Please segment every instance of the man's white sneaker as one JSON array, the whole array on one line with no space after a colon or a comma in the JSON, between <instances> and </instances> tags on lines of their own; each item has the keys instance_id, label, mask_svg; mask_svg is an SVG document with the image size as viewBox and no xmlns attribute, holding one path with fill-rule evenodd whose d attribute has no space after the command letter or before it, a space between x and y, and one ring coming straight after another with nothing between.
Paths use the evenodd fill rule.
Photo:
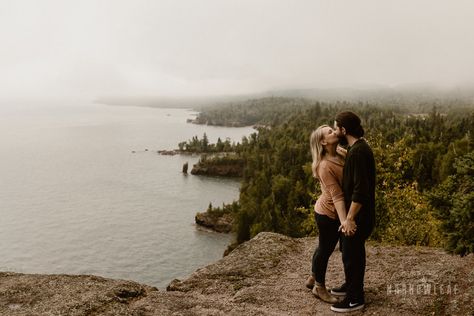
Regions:
<instances>
[{"instance_id":1,"label":"man's white sneaker","mask_svg":"<svg viewBox=\"0 0 474 316\"><path fill-rule=\"evenodd\" d=\"M336 303L331 306L331 310L335 312L339 312L343 313L346 312L350 312L362 309L365 305L363 300L358 300L352 301L346 297L343 301Z\"/></svg>"}]
</instances>

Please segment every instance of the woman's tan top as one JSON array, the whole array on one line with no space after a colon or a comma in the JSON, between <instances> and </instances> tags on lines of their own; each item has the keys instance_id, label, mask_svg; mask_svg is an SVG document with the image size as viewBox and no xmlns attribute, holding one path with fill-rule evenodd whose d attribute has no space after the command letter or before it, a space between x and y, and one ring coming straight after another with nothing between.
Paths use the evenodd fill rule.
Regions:
<instances>
[{"instance_id":1,"label":"woman's tan top","mask_svg":"<svg viewBox=\"0 0 474 316\"><path fill-rule=\"evenodd\" d=\"M342 161L338 162L324 158L323 159L317 168L322 193L315 205L315 209L316 213L327 216L333 219L339 219L335 208L334 203L339 201L343 201L344 197L342 187L343 169L344 165Z\"/></svg>"}]
</instances>

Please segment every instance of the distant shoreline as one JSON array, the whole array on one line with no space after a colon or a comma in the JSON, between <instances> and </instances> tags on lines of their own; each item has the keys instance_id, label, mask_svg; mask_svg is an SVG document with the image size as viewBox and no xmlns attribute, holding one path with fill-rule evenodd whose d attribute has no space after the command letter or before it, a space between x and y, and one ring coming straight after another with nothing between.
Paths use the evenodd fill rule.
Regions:
<instances>
[{"instance_id":1,"label":"distant shoreline","mask_svg":"<svg viewBox=\"0 0 474 316\"><path fill-rule=\"evenodd\" d=\"M112 102L100 100L95 100L94 103L108 106L129 107L141 107L163 109L181 109L190 110L198 112L194 107L189 105L175 104L162 105L152 104L146 104L123 102Z\"/></svg>"}]
</instances>

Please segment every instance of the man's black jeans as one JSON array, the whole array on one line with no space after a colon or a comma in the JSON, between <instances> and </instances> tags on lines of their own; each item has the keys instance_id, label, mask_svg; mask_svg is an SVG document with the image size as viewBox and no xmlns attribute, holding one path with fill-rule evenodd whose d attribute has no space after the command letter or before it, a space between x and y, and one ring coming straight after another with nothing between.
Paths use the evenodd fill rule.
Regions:
<instances>
[{"instance_id":1,"label":"man's black jeans","mask_svg":"<svg viewBox=\"0 0 474 316\"><path fill-rule=\"evenodd\" d=\"M314 276L316 281L320 284L325 285L325 277L329 258L333 252L336 245L339 240L340 235L338 229L340 225L339 220L334 220L327 216L316 213L315 216L319 232L319 244L313 255L312 262L312 272Z\"/></svg>"},{"instance_id":2,"label":"man's black jeans","mask_svg":"<svg viewBox=\"0 0 474 316\"><path fill-rule=\"evenodd\" d=\"M364 301L364 278L366 263L365 242L367 238L368 234L364 234L363 232L357 230L355 234L349 237L342 235L341 239L342 245L342 256L346 281L347 297L352 301L357 302Z\"/></svg>"}]
</instances>

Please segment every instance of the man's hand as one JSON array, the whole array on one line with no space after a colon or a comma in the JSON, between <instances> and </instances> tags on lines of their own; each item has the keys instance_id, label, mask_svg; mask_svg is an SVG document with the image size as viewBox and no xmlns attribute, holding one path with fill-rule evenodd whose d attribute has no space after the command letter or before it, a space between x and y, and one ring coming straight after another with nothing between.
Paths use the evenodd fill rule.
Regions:
<instances>
[{"instance_id":1,"label":"man's hand","mask_svg":"<svg viewBox=\"0 0 474 316\"><path fill-rule=\"evenodd\" d=\"M339 228L339 231L341 231L347 236L352 236L355 234L357 227L357 226L354 220L348 219L346 219L346 220L342 222Z\"/></svg>"}]
</instances>

